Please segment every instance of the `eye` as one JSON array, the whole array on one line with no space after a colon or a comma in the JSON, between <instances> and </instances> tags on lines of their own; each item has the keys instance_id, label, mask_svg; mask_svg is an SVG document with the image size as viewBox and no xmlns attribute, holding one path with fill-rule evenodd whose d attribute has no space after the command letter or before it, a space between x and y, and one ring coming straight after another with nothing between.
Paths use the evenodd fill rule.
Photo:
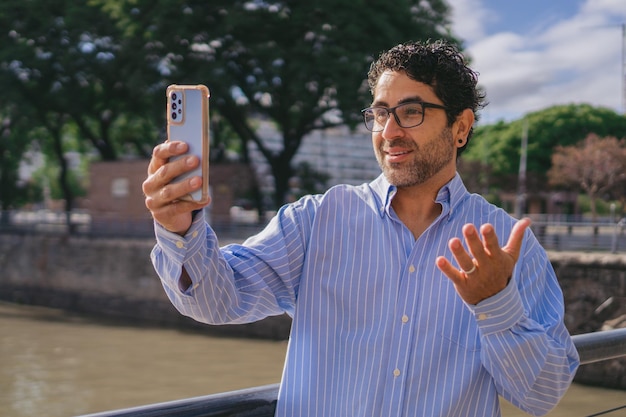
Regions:
<instances>
[{"instance_id":1,"label":"eye","mask_svg":"<svg viewBox=\"0 0 626 417\"><path fill-rule=\"evenodd\" d=\"M373 118L377 120L378 121L382 120L386 120L388 117L388 113L387 109L383 108L372 108L371 110L372 112Z\"/></svg>"},{"instance_id":2,"label":"eye","mask_svg":"<svg viewBox=\"0 0 626 417\"><path fill-rule=\"evenodd\" d=\"M397 110L401 115L403 117L409 117L407 118L421 116L423 112L422 108L423 107L419 104L410 103L403 106Z\"/></svg>"}]
</instances>

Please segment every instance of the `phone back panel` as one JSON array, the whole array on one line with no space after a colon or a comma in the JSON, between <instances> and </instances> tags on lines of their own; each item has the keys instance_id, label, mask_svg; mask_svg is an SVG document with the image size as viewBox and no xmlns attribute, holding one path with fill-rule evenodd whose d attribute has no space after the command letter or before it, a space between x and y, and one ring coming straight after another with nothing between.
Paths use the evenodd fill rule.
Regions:
<instances>
[{"instance_id":1,"label":"phone back panel","mask_svg":"<svg viewBox=\"0 0 626 417\"><path fill-rule=\"evenodd\" d=\"M208 88L202 85L172 85L167 88L167 118L168 140L173 141L185 141L189 147L188 154L197 155L201 162L198 168L176 178L173 182L178 182L194 176L202 176L203 184L202 188L184 198L199 202L206 202L209 197L208 185L209 177L209 92Z\"/></svg>"}]
</instances>

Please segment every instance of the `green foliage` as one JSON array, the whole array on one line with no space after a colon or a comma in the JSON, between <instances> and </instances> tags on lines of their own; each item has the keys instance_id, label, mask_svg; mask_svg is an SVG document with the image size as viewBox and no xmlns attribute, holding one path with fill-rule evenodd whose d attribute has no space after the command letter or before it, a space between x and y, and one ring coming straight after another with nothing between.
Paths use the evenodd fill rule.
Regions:
<instances>
[{"instance_id":1,"label":"green foliage","mask_svg":"<svg viewBox=\"0 0 626 417\"><path fill-rule=\"evenodd\" d=\"M444 0L368 0L271 1L221 0L180 2L176 0L91 0L84 2L65 0L8 0L0 3L0 85L6 100L28 109L32 126L47 129L49 144L42 148L56 158L60 168L58 182L70 201L72 194L62 156L68 146L62 133L69 127L74 130L82 152L97 151L102 160L115 160L120 154L130 152L147 157L156 143L162 140L164 89L170 83L205 83L212 89L211 111L225 119L241 142L240 146L232 146L230 134L221 137L217 144L221 149L246 149L249 142L255 143L272 167L277 193L276 204L282 203L295 168L291 163L305 135L313 130L345 124L352 126L360 122L359 111L370 99L364 80L370 62L383 50L406 40L444 37L455 41L449 31L448 8ZM278 150L256 132L253 120L260 117L274 122L281 143Z\"/></svg>"},{"instance_id":2,"label":"green foliage","mask_svg":"<svg viewBox=\"0 0 626 417\"><path fill-rule=\"evenodd\" d=\"M507 123L501 122L495 124L477 127L471 144L463 155L464 159L480 161L491 166L493 183L502 189L514 189L519 168L521 139L525 122L528 127L528 159L527 167L530 190L540 190L546 187L546 174L551 166L551 156L556 146L566 146L576 144L592 133L602 136L624 137L626 130L626 118L609 109L595 107L585 104L572 104L555 106L528 114L524 118Z\"/></svg>"},{"instance_id":3,"label":"green foliage","mask_svg":"<svg viewBox=\"0 0 626 417\"><path fill-rule=\"evenodd\" d=\"M27 184L21 184L19 176L19 169L25 153L30 145L28 125L28 120L25 115L21 110L19 106L7 105L3 108L0 108L0 210L4 210L16 207L28 200L29 192L28 194Z\"/></svg>"},{"instance_id":4,"label":"green foliage","mask_svg":"<svg viewBox=\"0 0 626 417\"><path fill-rule=\"evenodd\" d=\"M34 172L31 179L32 185L36 185L35 190L40 189L43 193L48 194L51 199L56 200L61 200L65 198L64 192L58 182L49 180L59 177L59 169L58 165L52 164L47 164L35 172ZM83 197L87 195L86 189L79 172L71 169L68 174L68 183L74 197Z\"/></svg>"},{"instance_id":5,"label":"green foliage","mask_svg":"<svg viewBox=\"0 0 626 417\"><path fill-rule=\"evenodd\" d=\"M130 2L119 0L93 0L108 11L127 36L145 40L143 53L151 59L167 83L206 83L212 91L212 106L231 126L243 143L242 150L252 141L271 165L276 187L276 205L281 205L294 170L291 163L305 135L315 129L322 129L343 124L353 126L360 122L359 111L371 98L364 82L369 63L383 50L406 40L445 37L452 39L448 31L448 8L442 0L419 1L413 0L386 1L336 0L269 2L233 0L193 1L188 2L141 0ZM277 149L260 136L250 123L256 116L275 122L281 147Z\"/></svg>"},{"instance_id":6,"label":"green foliage","mask_svg":"<svg viewBox=\"0 0 626 417\"><path fill-rule=\"evenodd\" d=\"M613 214L618 218L614 219L618 221L621 214L619 214L624 212L623 203L618 201L606 200L599 200L595 203L596 207L597 215L605 217L612 215L611 206L613 203L615 206L615 211ZM580 194L577 200L577 204L581 213L588 216L592 218L593 217L592 208L592 203L588 195Z\"/></svg>"}]
</instances>

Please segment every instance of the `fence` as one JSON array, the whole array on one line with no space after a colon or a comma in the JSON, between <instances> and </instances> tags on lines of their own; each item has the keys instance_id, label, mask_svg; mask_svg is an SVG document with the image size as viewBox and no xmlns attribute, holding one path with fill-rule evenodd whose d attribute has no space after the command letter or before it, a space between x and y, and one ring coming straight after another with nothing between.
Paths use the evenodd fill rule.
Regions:
<instances>
[{"instance_id":1,"label":"fence","mask_svg":"<svg viewBox=\"0 0 626 417\"><path fill-rule=\"evenodd\" d=\"M84 211L74 211L69 217L71 226L68 227L67 215L63 212L56 212L48 210L36 211L5 211L0 214L0 233L15 233L64 234L71 233L75 235L95 237L136 238L151 238L153 234L153 226L151 218L147 215L140 218L114 218L100 217L96 219ZM626 251L626 221L623 219L617 222L607 218L593 222L585 221L581 218L573 218L561 216L533 215L532 229L540 242L547 250L562 251L603 251L616 253ZM234 219L233 221L212 223L213 228L220 234L235 239L242 239L259 231L263 223Z\"/></svg>"}]
</instances>

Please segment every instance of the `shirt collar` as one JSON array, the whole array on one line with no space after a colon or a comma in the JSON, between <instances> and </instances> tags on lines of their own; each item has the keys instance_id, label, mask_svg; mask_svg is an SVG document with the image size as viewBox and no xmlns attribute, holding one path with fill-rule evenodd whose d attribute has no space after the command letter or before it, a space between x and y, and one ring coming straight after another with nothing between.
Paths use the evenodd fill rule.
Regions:
<instances>
[{"instance_id":1,"label":"shirt collar","mask_svg":"<svg viewBox=\"0 0 626 417\"><path fill-rule=\"evenodd\" d=\"M469 194L459 174L457 172L452 179L440 189L435 201L443 206L443 213L451 216L457 206ZM378 205L377 209L381 217L389 213L392 201L398 189L389 183L383 174L379 175L370 185L377 198L376 200Z\"/></svg>"}]
</instances>

